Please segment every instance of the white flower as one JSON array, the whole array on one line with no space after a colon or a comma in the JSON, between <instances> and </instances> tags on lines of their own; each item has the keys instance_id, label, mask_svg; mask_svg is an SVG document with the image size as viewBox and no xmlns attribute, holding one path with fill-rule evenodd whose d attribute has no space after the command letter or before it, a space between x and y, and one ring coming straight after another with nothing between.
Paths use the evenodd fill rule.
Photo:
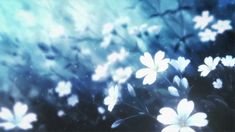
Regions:
<instances>
[{"instance_id":1,"label":"white flower","mask_svg":"<svg viewBox=\"0 0 235 132\"><path fill-rule=\"evenodd\" d=\"M177 84L178 87L182 87L186 89L188 88L188 81L186 77L185 79L185 77L181 79L176 75L175 77L174 75L173 82Z\"/></svg>"},{"instance_id":2,"label":"white flower","mask_svg":"<svg viewBox=\"0 0 235 132\"><path fill-rule=\"evenodd\" d=\"M177 70L181 72L182 74L184 72L186 67L187 67L190 62L190 60L189 59L185 59L185 58L180 56L180 58L179 56L177 60L172 59L174 60L171 60L170 64Z\"/></svg>"},{"instance_id":3,"label":"white flower","mask_svg":"<svg viewBox=\"0 0 235 132\"><path fill-rule=\"evenodd\" d=\"M131 67L127 67L125 68L119 68L117 69L112 77L113 81L118 82L120 84L122 84L126 82L130 77L132 73L132 71Z\"/></svg>"},{"instance_id":4,"label":"white flower","mask_svg":"<svg viewBox=\"0 0 235 132\"><path fill-rule=\"evenodd\" d=\"M108 105L108 111L110 111L111 112L118 101L120 95L119 94L119 88L117 84L115 87L113 85L110 89L109 87L108 94L108 95L109 96L105 97L104 102L105 105Z\"/></svg>"},{"instance_id":5,"label":"white flower","mask_svg":"<svg viewBox=\"0 0 235 132\"><path fill-rule=\"evenodd\" d=\"M203 32L199 32L199 34L198 34L200 38L200 39L202 42L215 41L215 40L217 33L213 31L212 31L209 29L205 29L205 31Z\"/></svg>"},{"instance_id":6,"label":"white flower","mask_svg":"<svg viewBox=\"0 0 235 132\"><path fill-rule=\"evenodd\" d=\"M28 110L28 106L25 104L20 103L22 102L16 102L13 108L13 112L11 112L8 108L2 107L1 110L0 114L0 118L6 122L0 122L0 127L2 127L6 130L10 130L15 128L19 128L25 130L31 129L33 128L32 123L33 122L37 121L37 117L36 114L32 113L30 113L26 114L27 110Z\"/></svg>"},{"instance_id":7,"label":"white flower","mask_svg":"<svg viewBox=\"0 0 235 132\"><path fill-rule=\"evenodd\" d=\"M173 96L179 97L179 95L178 91L175 87L171 86L169 86L168 89L169 93Z\"/></svg>"},{"instance_id":8,"label":"white flower","mask_svg":"<svg viewBox=\"0 0 235 132\"><path fill-rule=\"evenodd\" d=\"M79 99L77 95L71 95L67 100L68 105L74 107L79 101Z\"/></svg>"},{"instance_id":9,"label":"white flower","mask_svg":"<svg viewBox=\"0 0 235 132\"><path fill-rule=\"evenodd\" d=\"M98 65L95 70L95 72L92 76L92 80L95 81L100 81L105 80L108 76L109 74L108 73L109 65L105 64L103 65Z\"/></svg>"},{"instance_id":10,"label":"white flower","mask_svg":"<svg viewBox=\"0 0 235 132\"><path fill-rule=\"evenodd\" d=\"M222 80L220 79L215 79L217 80L212 83L214 88L219 89L221 89L223 84Z\"/></svg>"},{"instance_id":11,"label":"white flower","mask_svg":"<svg viewBox=\"0 0 235 132\"><path fill-rule=\"evenodd\" d=\"M136 78L143 78L144 76L143 85L149 84L149 85L153 84L156 80L157 74L158 72L162 72L166 70L168 68L168 64L170 60L168 59L164 59L165 53L162 51L158 51L155 55L153 60L152 56L147 52L145 52L143 56L140 57L140 60L143 65L147 66L147 68L143 68L137 71L136 74Z\"/></svg>"},{"instance_id":12,"label":"white flower","mask_svg":"<svg viewBox=\"0 0 235 132\"><path fill-rule=\"evenodd\" d=\"M235 58L234 58L230 55L226 55L226 57L223 57L221 60L222 64L227 67L234 67L235 65Z\"/></svg>"},{"instance_id":13,"label":"white flower","mask_svg":"<svg viewBox=\"0 0 235 132\"><path fill-rule=\"evenodd\" d=\"M57 113L58 116L61 117L65 115L65 112L63 110L59 110Z\"/></svg>"},{"instance_id":14,"label":"white flower","mask_svg":"<svg viewBox=\"0 0 235 132\"><path fill-rule=\"evenodd\" d=\"M68 82L62 81L60 81L57 85L55 89L55 92L57 92L60 98L61 97L62 97L70 94L71 92L72 85L71 82L67 81Z\"/></svg>"},{"instance_id":15,"label":"white flower","mask_svg":"<svg viewBox=\"0 0 235 132\"><path fill-rule=\"evenodd\" d=\"M160 109L160 115L157 116L157 120L161 123L168 126L161 130L163 131L160 132L195 132L195 130L191 128L191 126L202 127L206 126L208 123L207 116L205 113L201 112L196 113L190 116L194 108L194 104L193 101L189 101L186 99L182 99L179 103L177 107L177 112L173 109L169 107L165 107Z\"/></svg>"},{"instance_id":16,"label":"white flower","mask_svg":"<svg viewBox=\"0 0 235 132\"><path fill-rule=\"evenodd\" d=\"M197 16L193 18L193 21L197 24L195 24L194 28L199 29L197 28L201 29L204 29L209 23L213 21L214 17L213 16L209 16L209 12L207 11L203 11L202 14L202 16Z\"/></svg>"},{"instance_id":17,"label":"white flower","mask_svg":"<svg viewBox=\"0 0 235 132\"><path fill-rule=\"evenodd\" d=\"M218 33L222 33L227 30L231 30L232 28L231 24L230 26L231 21L227 20L218 20L218 22L216 24L212 25L212 28L216 30L217 30Z\"/></svg>"},{"instance_id":18,"label":"white flower","mask_svg":"<svg viewBox=\"0 0 235 132\"><path fill-rule=\"evenodd\" d=\"M217 57L214 59L210 56L208 58L207 56L204 60L204 63L206 64L203 64L198 67L198 71L201 72L201 76L203 77L207 76L210 72L210 71L215 70L218 63L219 63L220 59L221 58Z\"/></svg>"},{"instance_id":19,"label":"white flower","mask_svg":"<svg viewBox=\"0 0 235 132\"><path fill-rule=\"evenodd\" d=\"M104 114L105 113L105 109L103 107L99 106L97 109L97 110L100 114Z\"/></svg>"}]
</instances>

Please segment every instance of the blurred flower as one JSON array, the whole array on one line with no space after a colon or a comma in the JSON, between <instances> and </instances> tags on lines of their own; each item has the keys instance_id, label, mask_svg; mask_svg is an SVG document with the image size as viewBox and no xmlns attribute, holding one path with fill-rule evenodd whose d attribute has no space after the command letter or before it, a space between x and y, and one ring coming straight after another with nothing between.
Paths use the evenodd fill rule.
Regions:
<instances>
[{"instance_id":1,"label":"blurred flower","mask_svg":"<svg viewBox=\"0 0 235 132\"><path fill-rule=\"evenodd\" d=\"M215 40L217 33L213 31L212 31L209 29L204 29L206 30L202 32L198 32L200 33L198 34L200 38L201 41L204 42L211 41L215 41Z\"/></svg>"},{"instance_id":2,"label":"blurred flower","mask_svg":"<svg viewBox=\"0 0 235 132\"><path fill-rule=\"evenodd\" d=\"M33 122L37 121L37 117L36 114L32 113L30 113L26 114L27 110L28 110L28 106L27 105L20 102L16 102L13 108L13 113L7 108L3 107L1 108L0 117L0 118L6 122L0 122L0 127L2 127L6 130L10 130L16 128L16 127L25 130L31 129L33 128L32 123Z\"/></svg>"},{"instance_id":3,"label":"blurred flower","mask_svg":"<svg viewBox=\"0 0 235 132\"><path fill-rule=\"evenodd\" d=\"M186 67L187 67L190 62L190 60L189 59L185 59L185 58L180 56L180 58L179 56L177 60L174 59L170 61L170 63L174 68L182 73L184 72Z\"/></svg>"},{"instance_id":4,"label":"blurred flower","mask_svg":"<svg viewBox=\"0 0 235 132\"><path fill-rule=\"evenodd\" d=\"M230 26L231 21L227 20L218 20L218 22L216 24L212 25L212 28L216 30L217 30L218 33L222 33L227 30L231 30L232 28L231 24Z\"/></svg>"},{"instance_id":5,"label":"blurred flower","mask_svg":"<svg viewBox=\"0 0 235 132\"><path fill-rule=\"evenodd\" d=\"M68 105L74 107L79 101L79 100L77 95L71 95L67 100Z\"/></svg>"},{"instance_id":6,"label":"blurred flower","mask_svg":"<svg viewBox=\"0 0 235 132\"><path fill-rule=\"evenodd\" d=\"M157 74L158 72L162 72L166 70L168 68L168 64L170 60L168 59L164 59L165 55L166 54L162 51L159 51L155 54L154 59L153 59L150 53L146 52L145 52L143 56L140 57L140 60L143 65L147 66L147 68L143 68L137 71L136 74L136 78L143 78L144 76L143 85L149 84L149 85L153 84L156 80Z\"/></svg>"},{"instance_id":7,"label":"blurred flower","mask_svg":"<svg viewBox=\"0 0 235 132\"><path fill-rule=\"evenodd\" d=\"M112 64L118 61L120 62L126 59L126 57L130 54L124 49L126 48L121 48L119 52L112 52L112 53L108 55L107 60L108 58L108 64Z\"/></svg>"},{"instance_id":8,"label":"blurred flower","mask_svg":"<svg viewBox=\"0 0 235 132\"><path fill-rule=\"evenodd\" d=\"M132 71L131 67L128 67L124 68L119 68L117 69L112 77L113 81L114 81L120 84L125 83L130 77L132 73Z\"/></svg>"},{"instance_id":9,"label":"blurred flower","mask_svg":"<svg viewBox=\"0 0 235 132\"><path fill-rule=\"evenodd\" d=\"M209 12L207 11L203 11L202 14L202 16L197 16L193 18L193 21L197 24L195 24L194 28L199 29L197 28L201 29L204 29L209 23L213 21L214 17L213 16L209 16Z\"/></svg>"},{"instance_id":10,"label":"blurred flower","mask_svg":"<svg viewBox=\"0 0 235 132\"><path fill-rule=\"evenodd\" d=\"M105 113L105 109L103 107L99 106L97 109L97 110L100 114L104 114Z\"/></svg>"},{"instance_id":11,"label":"blurred flower","mask_svg":"<svg viewBox=\"0 0 235 132\"><path fill-rule=\"evenodd\" d=\"M235 58L234 58L230 55L226 55L226 57L223 57L221 60L222 64L227 67L234 67L235 65Z\"/></svg>"},{"instance_id":12,"label":"blurred flower","mask_svg":"<svg viewBox=\"0 0 235 132\"><path fill-rule=\"evenodd\" d=\"M212 83L214 88L219 89L221 89L223 84L222 80L220 79L215 79L217 80Z\"/></svg>"},{"instance_id":13,"label":"blurred flower","mask_svg":"<svg viewBox=\"0 0 235 132\"><path fill-rule=\"evenodd\" d=\"M71 82L67 81L68 82L62 81L60 81L57 85L55 89L55 92L57 92L60 98L61 97L62 97L66 95L69 95L71 92L72 85Z\"/></svg>"},{"instance_id":14,"label":"blurred flower","mask_svg":"<svg viewBox=\"0 0 235 132\"><path fill-rule=\"evenodd\" d=\"M179 97L179 94L177 89L173 86L169 86L168 89L169 93L173 96Z\"/></svg>"},{"instance_id":15,"label":"blurred flower","mask_svg":"<svg viewBox=\"0 0 235 132\"><path fill-rule=\"evenodd\" d=\"M111 86L113 87L109 88L108 92L108 96L106 98L105 96L104 103L104 104L108 106L108 111L110 111L111 112L118 101L120 95L119 94L119 86L117 85L115 86Z\"/></svg>"},{"instance_id":16,"label":"blurred flower","mask_svg":"<svg viewBox=\"0 0 235 132\"><path fill-rule=\"evenodd\" d=\"M203 64L198 67L198 71L201 72L201 76L203 77L207 76L210 72L211 71L216 69L216 67L220 60L220 57L217 57L213 59L210 55L208 58L207 56L204 60L204 63L206 64Z\"/></svg>"},{"instance_id":17,"label":"blurred flower","mask_svg":"<svg viewBox=\"0 0 235 132\"><path fill-rule=\"evenodd\" d=\"M181 79L176 75L175 77L174 75L173 82L177 84L178 87L182 87L186 89L188 88L188 81L186 77L185 79L185 77Z\"/></svg>"},{"instance_id":18,"label":"blurred flower","mask_svg":"<svg viewBox=\"0 0 235 132\"><path fill-rule=\"evenodd\" d=\"M65 115L65 112L63 110L59 110L57 113L58 116L61 117Z\"/></svg>"},{"instance_id":19,"label":"blurred flower","mask_svg":"<svg viewBox=\"0 0 235 132\"><path fill-rule=\"evenodd\" d=\"M157 116L157 120L161 123L168 126L161 130L163 131L160 132L194 132L196 131L192 129L191 126L195 126L200 127L207 126L208 123L207 116L205 113L201 112L196 113L190 116L194 108L194 104L193 101L189 101L186 99L182 99L179 103L177 107L177 114L175 110L169 107L165 107L160 109L160 115Z\"/></svg>"},{"instance_id":20,"label":"blurred flower","mask_svg":"<svg viewBox=\"0 0 235 132\"><path fill-rule=\"evenodd\" d=\"M92 76L92 80L95 81L100 81L105 80L108 76L108 71L109 65L105 64L103 65L98 65L96 69L95 68L95 72Z\"/></svg>"}]
</instances>

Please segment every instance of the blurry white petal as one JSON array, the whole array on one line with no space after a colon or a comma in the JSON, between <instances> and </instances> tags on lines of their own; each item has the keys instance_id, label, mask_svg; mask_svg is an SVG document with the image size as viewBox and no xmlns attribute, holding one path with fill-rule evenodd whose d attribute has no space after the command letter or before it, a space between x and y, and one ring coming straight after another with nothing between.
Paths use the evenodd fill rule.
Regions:
<instances>
[{"instance_id":1,"label":"blurry white petal","mask_svg":"<svg viewBox=\"0 0 235 132\"><path fill-rule=\"evenodd\" d=\"M20 103L22 102L17 102L14 106L13 108L15 116L18 118L22 118L26 113L28 109L28 106L24 104Z\"/></svg>"},{"instance_id":2,"label":"blurry white petal","mask_svg":"<svg viewBox=\"0 0 235 132\"><path fill-rule=\"evenodd\" d=\"M195 114L192 115L192 117L191 115L187 121L188 125L191 126L195 126L202 127L207 125L208 123L207 119L206 121L207 115L204 113L200 112Z\"/></svg>"},{"instance_id":3,"label":"blurry white petal","mask_svg":"<svg viewBox=\"0 0 235 132\"><path fill-rule=\"evenodd\" d=\"M25 130L30 129L34 126L31 125L31 123L37 121L37 117L34 113L30 113L28 114L22 118L20 122L17 126L20 127L20 128Z\"/></svg>"},{"instance_id":4,"label":"blurry white petal","mask_svg":"<svg viewBox=\"0 0 235 132\"><path fill-rule=\"evenodd\" d=\"M173 96L179 97L179 95L178 91L175 87L172 86L168 87L168 89L169 93Z\"/></svg>"},{"instance_id":5,"label":"blurry white petal","mask_svg":"<svg viewBox=\"0 0 235 132\"><path fill-rule=\"evenodd\" d=\"M177 115L175 111L171 108L167 107L163 107L165 108L161 108L159 112L161 114L157 116L157 120L163 124L166 125L173 124L177 122Z\"/></svg>"},{"instance_id":6,"label":"blurry white petal","mask_svg":"<svg viewBox=\"0 0 235 132\"><path fill-rule=\"evenodd\" d=\"M157 74L157 72L153 71L149 73L145 76L145 77L143 81L143 85L149 84L147 85L149 85L153 84L156 80Z\"/></svg>"},{"instance_id":7,"label":"blurry white petal","mask_svg":"<svg viewBox=\"0 0 235 132\"><path fill-rule=\"evenodd\" d=\"M173 82L176 83L179 87L180 85L180 78L176 75L175 77L174 75Z\"/></svg>"},{"instance_id":8,"label":"blurry white petal","mask_svg":"<svg viewBox=\"0 0 235 132\"><path fill-rule=\"evenodd\" d=\"M10 122L2 122L4 123L0 123L0 127L2 127L6 130L10 130L15 128L16 126L16 125Z\"/></svg>"},{"instance_id":9,"label":"blurry white petal","mask_svg":"<svg viewBox=\"0 0 235 132\"><path fill-rule=\"evenodd\" d=\"M13 115L9 109L4 107L2 107L1 110L0 114L0 118L7 121L13 120Z\"/></svg>"},{"instance_id":10,"label":"blurry white petal","mask_svg":"<svg viewBox=\"0 0 235 132\"><path fill-rule=\"evenodd\" d=\"M143 56L140 57L140 60L142 64L150 68L153 68L154 66L154 62L152 57L150 53L146 52L145 52Z\"/></svg>"},{"instance_id":11,"label":"blurry white petal","mask_svg":"<svg viewBox=\"0 0 235 132\"><path fill-rule=\"evenodd\" d=\"M182 127L181 129L180 127L180 132L196 132L196 131L189 127Z\"/></svg>"},{"instance_id":12,"label":"blurry white petal","mask_svg":"<svg viewBox=\"0 0 235 132\"><path fill-rule=\"evenodd\" d=\"M182 99L179 103L177 107L177 112L180 117L188 118L189 116L192 112L194 108L194 103L191 101L186 100L188 99Z\"/></svg>"},{"instance_id":13,"label":"blurry white petal","mask_svg":"<svg viewBox=\"0 0 235 132\"><path fill-rule=\"evenodd\" d=\"M180 128L178 125L170 125L168 126L161 130L163 131L160 132L179 132Z\"/></svg>"},{"instance_id":14,"label":"blurry white petal","mask_svg":"<svg viewBox=\"0 0 235 132\"><path fill-rule=\"evenodd\" d=\"M188 80L186 78L182 78L184 79L181 79L181 83L184 88L187 89L188 87Z\"/></svg>"},{"instance_id":15,"label":"blurry white petal","mask_svg":"<svg viewBox=\"0 0 235 132\"><path fill-rule=\"evenodd\" d=\"M155 63L157 63L163 59L165 55L165 52L161 51L159 51L155 54L154 59Z\"/></svg>"}]
</instances>

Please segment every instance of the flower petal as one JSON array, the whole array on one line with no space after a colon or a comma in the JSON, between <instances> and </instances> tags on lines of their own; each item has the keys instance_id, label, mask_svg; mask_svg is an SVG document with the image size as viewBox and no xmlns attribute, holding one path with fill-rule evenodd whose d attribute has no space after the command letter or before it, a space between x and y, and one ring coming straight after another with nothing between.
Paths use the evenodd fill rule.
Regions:
<instances>
[{"instance_id":1,"label":"flower petal","mask_svg":"<svg viewBox=\"0 0 235 132\"><path fill-rule=\"evenodd\" d=\"M165 125L175 124L177 121L177 114L173 109L168 107L163 107L165 108L161 108L159 112L161 114L157 116L157 120L161 123Z\"/></svg>"},{"instance_id":2,"label":"flower petal","mask_svg":"<svg viewBox=\"0 0 235 132\"><path fill-rule=\"evenodd\" d=\"M182 127L184 128L180 128L180 132L194 132L196 131L189 127Z\"/></svg>"},{"instance_id":3,"label":"flower petal","mask_svg":"<svg viewBox=\"0 0 235 132\"><path fill-rule=\"evenodd\" d=\"M12 113L11 112L8 108L2 107L1 110L0 114L0 118L4 120L9 121L13 120L13 118L14 118Z\"/></svg>"},{"instance_id":4,"label":"flower petal","mask_svg":"<svg viewBox=\"0 0 235 132\"><path fill-rule=\"evenodd\" d=\"M37 121L37 117L36 114L32 113L30 113L28 114L22 118L21 122L17 125L18 127L25 130L33 128L34 127L30 124L33 122Z\"/></svg>"},{"instance_id":5,"label":"flower petal","mask_svg":"<svg viewBox=\"0 0 235 132\"><path fill-rule=\"evenodd\" d=\"M194 105L193 101L189 101L186 99L182 99L179 103L177 107L178 116L183 117L185 119L187 119L193 110L194 109Z\"/></svg>"},{"instance_id":6,"label":"flower petal","mask_svg":"<svg viewBox=\"0 0 235 132\"><path fill-rule=\"evenodd\" d=\"M149 72L145 77L143 81L143 85L149 84L147 85L149 85L153 84L156 80L157 72L155 71L151 71L153 72Z\"/></svg>"},{"instance_id":7,"label":"flower petal","mask_svg":"<svg viewBox=\"0 0 235 132\"><path fill-rule=\"evenodd\" d=\"M189 117L187 121L189 126L195 126L202 127L207 125L208 124L208 120L207 119L206 120L207 116L205 113L199 112L195 114L193 114L193 115Z\"/></svg>"},{"instance_id":8,"label":"flower petal","mask_svg":"<svg viewBox=\"0 0 235 132\"><path fill-rule=\"evenodd\" d=\"M155 63L159 63L162 59L163 61L163 59L165 55L166 54L162 51L158 51L155 55L154 57L154 61Z\"/></svg>"},{"instance_id":9,"label":"flower petal","mask_svg":"<svg viewBox=\"0 0 235 132\"><path fill-rule=\"evenodd\" d=\"M150 53L146 52L145 52L143 56L140 57L140 60L142 64L150 68L153 68L154 66L154 62L152 57Z\"/></svg>"},{"instance_id":10,"label":"flower petal","mask_svg":"<svg viewBox=\"0 0 235 132\"><path fill-rule=\"evenodd\" d=\"M15 116L17 117L15 118L22 118L26 113L28 109L28 106L24 104L23 104L20 102L16 102L16 103L13 108Z\"/></svg>"},{"instance_id":11,"label":"flower petal","mask_svg":"<svg viewBox=\"0 0 235 132\"><path fill-rule=\"evenodd\" d=\"M179 97L179 95L178 91L175 87L171 86L169 86L168 89L169 93L173 96Z\"/></svg>"},{"instance_id":12,"label":"flower petal","mask_svg":"<svg viewBox=\"0 0 235 132\"><path fill-rule=\"evenodd\" d=\"M170 59L165 59L163 60L159 62L158 62L157 66L158 64L158 72L162 72L166 70L168 68L168 64L170 61Z\"/></svg>"},{"instance_id":13,"label":"flower petal","mask_svg":"<svg viewBox=\"0 0 235 132\"><path fill-rule=\"evenodd\" d=\"M149 73L151 69L147 68L143 68L139 70L136 72L136 78L143 78L145 76Z\"/></svg>"},{"instance_id":14,"label":"flower petal","mask_svg":"<svg viewBox=\"0 0 235 132\"><path fill-rule=\"evenodd\" d=\"M172 125L168 126L161 130L163 131L160 132L179 132L180 128L178 125Z\"/></svg>"},{"instance_id":15,"label":"flower petal","mask_svg":"<svg viewBox=\"0 0 235 132\"><path fill-rule=\"evenodd\" d=\"M213 59L210 55L208 58L207 56L204 60L204 62L207 66L211 66L213 63Z\"/></svg>"},{"instance_id":16,"label":"flower petal","mask_svg":"<svg viewBox=\"0 0 235 132\"><path fill-rule=\"evenodd\" d=\"M14 124L10 122L2 122L4 123L0 123L0 127L2 127L6 130L10 130L15 128L16 127L15 124Z\"/></svg>"}]
</instances>

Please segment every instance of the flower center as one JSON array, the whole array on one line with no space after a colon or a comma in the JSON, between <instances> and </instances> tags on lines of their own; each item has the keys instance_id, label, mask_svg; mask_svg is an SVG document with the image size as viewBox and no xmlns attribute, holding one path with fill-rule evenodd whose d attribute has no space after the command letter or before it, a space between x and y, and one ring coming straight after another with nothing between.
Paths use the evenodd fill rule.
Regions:
<instances>
[{"instance_id":1,"label":"flower center","mask_svg":"<svg viewBox=\"0 0 235 132\"><path fill-rule=\"evenodd\" d=\"M178 120L178 125L181 127L187 127L188 126L187 123L187 118L183 117L180 117Z\"/></svg>"}]
</instances>

